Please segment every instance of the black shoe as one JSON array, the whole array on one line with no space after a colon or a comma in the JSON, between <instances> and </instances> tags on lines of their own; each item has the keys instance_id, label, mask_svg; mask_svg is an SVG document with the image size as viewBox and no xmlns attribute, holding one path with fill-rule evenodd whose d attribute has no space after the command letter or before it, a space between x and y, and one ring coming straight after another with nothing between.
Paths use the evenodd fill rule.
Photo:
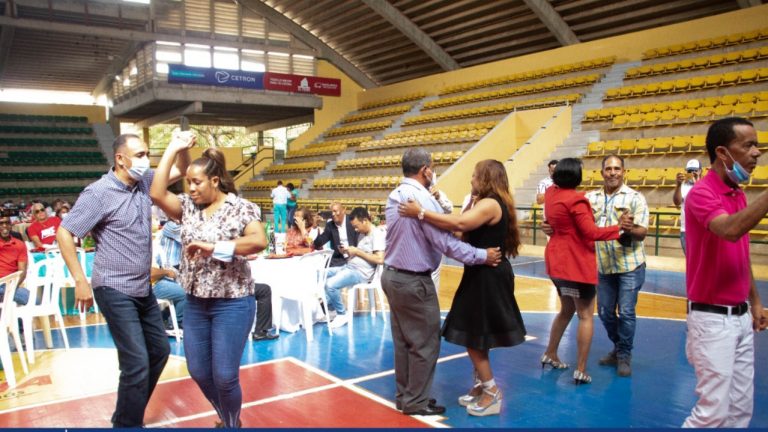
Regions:
<instances>
[{"instance_id":1,"label":"black shoe","mask_svg":"<svg viewBox=\"0 0 768 432\"><path fill-rule=\"evenodd\" d=\"M434 407L435 405L436 407L436 399L432 398L431 397L428 401L428 406ZM402 407L400 402L396 400L395 404L396 408L398 411L402 411Z\"/></svg>"},{"instance_id":2,"label":"black shoe","mask_svg":"<svg viewBox=\"0 0 768 432\"><path fill-rule=\"evenodd\" d=\"M254 332L252 335L253 340L256 341L269 340L273 340L279 338L279 333L272 333L268 331L262 331L260 332Z\"/></svg>"},{"instance_id":3,"label":"black shoe","mask_svg":"<svg viewBox=\"0 0 768 432\"><path fill-rule=\"evenodd\" d=\"M446 409L444 406L434 405L427 405L426 407L416 411L408 412L404 411L403 414L408 415L425 415L423 416L439 415L445 413Z\"/></svg>"}]
</instances>

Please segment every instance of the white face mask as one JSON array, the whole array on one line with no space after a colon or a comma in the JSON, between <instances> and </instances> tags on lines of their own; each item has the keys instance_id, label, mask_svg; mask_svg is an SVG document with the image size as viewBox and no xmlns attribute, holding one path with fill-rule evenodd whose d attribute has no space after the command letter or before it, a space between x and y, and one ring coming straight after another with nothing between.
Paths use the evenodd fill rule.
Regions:
<instances>
[{"instance_id":1,"label":"white face mask","mask_svg":"<svg viewBox=\"0 0 768 432\"><path fill-rule=\"evenodd\" d=\"M128 173L133 180L137 181L141 180L146 173L150 168L150 163L149 158L146 157L142 158L131 158L132 166L128 169Z\"/></svg>"}]
</instances>

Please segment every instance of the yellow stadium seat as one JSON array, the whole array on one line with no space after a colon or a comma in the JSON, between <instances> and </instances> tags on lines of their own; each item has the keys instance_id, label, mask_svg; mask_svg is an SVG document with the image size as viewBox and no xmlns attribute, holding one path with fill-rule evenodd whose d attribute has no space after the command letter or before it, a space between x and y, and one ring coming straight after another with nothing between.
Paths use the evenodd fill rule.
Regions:
<instances>
[{"instance_id":1,"label":"yellow stadium seat","mask_svg":"<svg viewBox=\"0 0 768 432\"><path fill-rule=\"evenodd\" d=\"M590 142L587 147L587 156L599 156L603 154L604 149L603 142L599 141L595 141L597 142Z\"/></svg>"},{"instance_id":2,"label":"yellow stadium seat","mask_svg":"<svg viewBox=\"0 0 768 432\"><path fill-rule=\"evenodd\" d=\"M646 171L644 183L645 186L649 186L662 185L664 180L664 169L658 168L648 168Z\"/></svg>"},{"instance_id":3,"label":"yellow stadium seat","mask_svg":"<svg viewBox=\"0 0 768 432\"><path fill-rule=\"evenodd\" d=\"M701 152L706 151L706 144L704 135L695 135L691 136L690 147L690 152Z\"/></svg>"},{"instance_id":4,"label":"yellow stadium seat","mask_svg":"<svg viewBox=\"0 0 768 432\"><path fill-rule=\"evenodd\" d=\"M688 151L690 147L689 142L683 137L679 137L677 136L672 138L672 141L670 149L670 153L684 153Z\"/></svg>"},{"instance_id":5,"label":"yellow stadium seat","mask_svg":"<svg viewBox=\"0 0 768 432\"><path fill-rule=\"evenodd\" d=\"M641 155L648 154L652 153L653 147L653 141L649 139L639 139L635 144L635 154Z\"/></svg>"},{"instance_id":6,"label":"yellow stadium seat","mask_svg":"<svg viewBox=\"0 0 768 432\"><path fill-rule=\"evenodd\" d=\"M629 169L625 171L624 179L626 184L630 186L642 186L644 181L645 175L645 170L638 168L632 168L634 169Z\"/></svg>"},{"instance_id":7,"label":"yellow stadium seat","mask_svg":"<svg viewBox=\"0 0 768 432\"><path fill-rule=\"evenodd\" d=\"M619 152L620 142L615 140L610 140L612 141L605 141L603 145L604 153L605 154L616 154Z\"/></svg>"},{"instance_id":8,"label":"yellow stadium seat","mask_svg":"<svg viewBox=\"0 0 768 432\"><path fill-rule=\"evenodd\" d=\"M656 138L653 142L653 154L664 154L670 151L672 141L665 138Z\"/></svg>"}]
</instances>

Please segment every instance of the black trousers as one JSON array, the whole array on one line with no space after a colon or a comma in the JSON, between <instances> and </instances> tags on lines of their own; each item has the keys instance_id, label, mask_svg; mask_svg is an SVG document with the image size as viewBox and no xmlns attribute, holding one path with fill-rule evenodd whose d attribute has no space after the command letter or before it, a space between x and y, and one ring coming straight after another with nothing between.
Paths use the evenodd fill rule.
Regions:
<instances>
[{"instance_id":1,"label":"black trousers","mask_svg":"<svg viewBox=\"0 0 768 432\"><path fill-rule=\"evenodd\" d=\"M269 285L258 283L254 283L255 291L255 298L257 302L255 332L257 333L269 330L272 326L272 315L271 292L271 288Z\"/></svg>"}]
</instances>

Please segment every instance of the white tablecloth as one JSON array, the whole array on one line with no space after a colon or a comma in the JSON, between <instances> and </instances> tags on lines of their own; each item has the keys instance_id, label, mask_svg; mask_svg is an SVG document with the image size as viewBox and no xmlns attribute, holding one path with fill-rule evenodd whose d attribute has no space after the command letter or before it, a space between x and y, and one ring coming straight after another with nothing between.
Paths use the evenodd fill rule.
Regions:
<instances>
[{"instance_id":1,"label":"white tablecloth","mask_svg":"<svg viewBox=\"0 0 768 432\"><path fill-rule=\"evenodd\" d=\"M279 259L268 259L261 257L254 260L249 261L254 282L270 285L272 292L273 323L277 324L277 316L279 304L278 296L287 290L298 289L299 284L306 283L306 269L302 269L299 263L299 257L295 257ZM282 314L279 331L295 332L300 329L300 308L298 302L288 301L282 301Z\"/></svg>"}]
</instances>

